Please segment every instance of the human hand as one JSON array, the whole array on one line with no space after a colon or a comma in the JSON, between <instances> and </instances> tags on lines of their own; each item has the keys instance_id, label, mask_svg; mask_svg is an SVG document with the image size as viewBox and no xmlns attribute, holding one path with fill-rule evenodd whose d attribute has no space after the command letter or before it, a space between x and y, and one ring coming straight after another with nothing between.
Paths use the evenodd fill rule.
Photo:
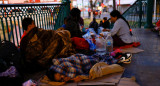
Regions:
<instances>
[{"instance_id":1,"label":"human hand","mask_svg":"<svg viewBox=\"0 0 160 86\"><path fill-rule=\"evenodd\" d=\"M82 80L82 78L78 76L72 79L74 82L78 82Z\"/></svg>"},{"instance_id":2,"label":"human hand","mask_svg":"<svg viewBox=\"0 0 160 86\"><path fill-rule=\"evenodd\" d=\"M110 29L103 29L103 33L104 31L108 31L109 33Z\"/></svg>"}]
</instances>

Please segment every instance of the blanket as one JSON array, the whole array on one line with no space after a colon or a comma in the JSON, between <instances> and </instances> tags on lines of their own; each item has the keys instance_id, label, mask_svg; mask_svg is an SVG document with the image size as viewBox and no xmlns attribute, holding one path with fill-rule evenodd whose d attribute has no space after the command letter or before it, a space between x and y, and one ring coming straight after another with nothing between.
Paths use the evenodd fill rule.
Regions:
<instances>
[{"instance_id":1,"label":"blanket","mask_svg":"<svg viewBox=\"0 0 160 86\"><path fill-rule=\"evenodd\" d=\"M132 44L119 47L114 47L113 50L120 49L129 48L133 47L137 47L140 46L140 42L133 42Z\"/></svg>"},{"instance_id":2,"label":"blanket","mask_svg":"<svg viewBox=\"0 0 160 86\"><path fill-rule=\"evenodd\" d=\"M41 67L48 68L50 65L52 58L67 57L74 54L75 52L74 47L73 49L70 37L70 32L66 30L61 31L45 30L37 28L34 28L22 38L20 46L21 54L22 56L29 66L29 68L30 68L34 66L36 67L31 69L36 69L37 67Z\"/></svg>"},{"instance_id":3,"label":"blanket","mask_svg":"<svg viewBox=\"0 0 160 86\"><path fill-rule=\"evenodd\" d=\"M52 60L53 64L50 68L50 70L52 70L56 72L67 76L71 78L74 78L78 75L86 75L88 76L90 68L99 61L91 56L87 56L82 54L76 54L74 55L73 55L67 58L54 59Z\"/></svg>"},{"instance_id":4,"label":"blanket","mask_svg":"<svg viewBox=\"0 0 160 86\"><path fill-rule=\"evenodd\" d=\"M91 80L96 78L101 77L105 75L115 73L124 71L124 68L117 64L115 64L109 65L103 62L98 62L100 63L97 63L91 68L89 72L89 76L77 75L79 76L76 76L81 78L81 80L86 80L90 79ZM63 85L67 82L57 82L49 80L50 79L46 76L42 77L42 79L40 81L43 83L51 85Z\"/></svg>"}]
</instances>

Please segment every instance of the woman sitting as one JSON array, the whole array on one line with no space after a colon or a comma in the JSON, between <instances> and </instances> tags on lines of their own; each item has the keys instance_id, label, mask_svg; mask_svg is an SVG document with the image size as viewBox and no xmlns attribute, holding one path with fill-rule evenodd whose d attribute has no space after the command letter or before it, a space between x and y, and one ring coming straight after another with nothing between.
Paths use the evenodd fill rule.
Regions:
<instances>
[{"instance_id":1,"label":"woman sitting","mask_svg":"<svg viewBox=\"0 0 160 86\"><path fill-rule=\"evenodd\" d=\"M115 22L112 30L110 31L113 39L113 45L116 46L122 46L130 44L133 42L132 37L132 32L130 30L130 26L126 19L121 15L119 11L115 10L113 10L110 14L111 18L111 22Z\"/></svg>"}]
</instances>

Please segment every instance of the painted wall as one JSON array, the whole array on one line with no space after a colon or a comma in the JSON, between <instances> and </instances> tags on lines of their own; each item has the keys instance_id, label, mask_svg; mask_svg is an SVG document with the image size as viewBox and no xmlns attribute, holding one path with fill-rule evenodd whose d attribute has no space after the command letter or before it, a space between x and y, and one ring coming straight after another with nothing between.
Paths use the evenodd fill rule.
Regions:
<instances>
[{"instance_id":1,"label":"painted wall","mask_svg":"<svg viewBox=\"0 0 160 86\"><path fill-rule=\"evenodd\" d=\"M25 1L29 1L27 0L9 0L9 4L20 3L24 3Z\"/></svg>"}]
</instances>

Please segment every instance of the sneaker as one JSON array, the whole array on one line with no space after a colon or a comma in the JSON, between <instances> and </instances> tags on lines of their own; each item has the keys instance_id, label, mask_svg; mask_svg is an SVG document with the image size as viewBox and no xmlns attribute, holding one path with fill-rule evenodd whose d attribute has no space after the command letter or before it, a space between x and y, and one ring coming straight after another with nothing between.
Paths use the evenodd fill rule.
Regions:
<instances>
[{"instance_id":1,"label":"sneaker","mask_svg":"<svg viewBox=\"0 0 160 86\"><path fill-rule=\"evenodd\" d=\"M119 63L130 63L131 61L132 54L130 53L124 53L120 59L119 58Z\"/></svg>"},{"instance_id":2,"label":"sneaker","mask_svg":"<svg viewBox=\"0 0 160 86\"><path fill-rule=\"evenodd\" d=\"M131 59L128 59L128 61L125 61L122 63L127 64L131 63Z\"/></svg>"}]
</instances>

